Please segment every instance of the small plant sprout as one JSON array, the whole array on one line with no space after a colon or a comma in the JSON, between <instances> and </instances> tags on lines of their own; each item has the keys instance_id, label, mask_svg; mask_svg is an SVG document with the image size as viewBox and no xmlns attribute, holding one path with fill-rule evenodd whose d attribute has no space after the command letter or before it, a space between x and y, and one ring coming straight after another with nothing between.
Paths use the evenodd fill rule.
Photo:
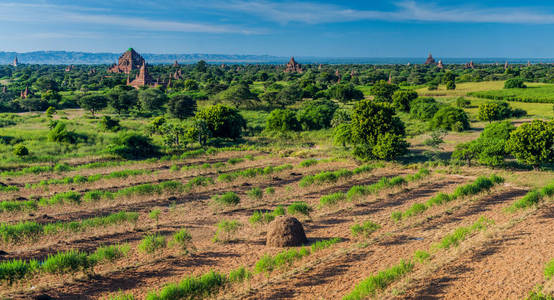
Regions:
<instances>
[{"instance_id":1,"label":"small plant sprout","mask_svg":"<svg viewBox=\"0 0 554 300\"><path fill-rule=\"evenodd\" d=\"M215 234L213 238L213 242L220 243L228 243L235 240L235 236L238 231L242 225L241 223L235 220L222 220L217 224L217 228Z\"/></svg>"},{"instance_id":2,"label":"small plant sprout","mask_svg":"<svg viewBox=\"0 0 554 300\"><path fill-rule=\"evenodd\" d=\"M250 190L247 194L250 198L254 200L258 200L262 199L263 195L263 190L258 187L255 187Z\"/></svg>"},{"instance_id":3,"label":"small plant sprout","mask_svg":"<svg viewBox=\"0 0 554 300\"><path fill-rule=\"evenodd\" d=\"M158 227L159 217L161 210L156 208L157 209L152 209L149 214L149 218L155 221L156 223L156 228Z\"/></svg>"},{"instance_id":4,"label":"small plant sprout","mask_svg":"<svg viewBox=\"0 0 554 300\"><path fill-rule=\"evenodd\" d=\"M175 246L181 249L187 254L192 245L192 236L188 230L184 228L175 233L170 243L170 246Z\"/></svg>"}]
</instances>

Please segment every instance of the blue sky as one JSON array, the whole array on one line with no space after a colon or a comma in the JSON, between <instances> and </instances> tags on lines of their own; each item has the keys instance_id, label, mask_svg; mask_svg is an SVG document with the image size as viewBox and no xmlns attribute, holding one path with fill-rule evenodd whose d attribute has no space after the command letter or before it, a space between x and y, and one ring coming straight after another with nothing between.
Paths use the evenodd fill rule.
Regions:
<instances>
[{"instance_id":1,"label":"blue sky","mask_svg":"<svg viewBox=\"0 0 554 300\"><path fill-rule=\"evenodd\" d=\"M96 52L121 52L132 46L140 52L161 53L265 54L283 56L372 57L419 57L431 52L438 57L554 57L554 5L544 1L492 1L488 0L450 1L387 0L379 1L287 1L270 0L258 1L234 0L167 0L163 1L147 0L0 0L0 51L62 50Z\"/></svg>"}]
</instances>

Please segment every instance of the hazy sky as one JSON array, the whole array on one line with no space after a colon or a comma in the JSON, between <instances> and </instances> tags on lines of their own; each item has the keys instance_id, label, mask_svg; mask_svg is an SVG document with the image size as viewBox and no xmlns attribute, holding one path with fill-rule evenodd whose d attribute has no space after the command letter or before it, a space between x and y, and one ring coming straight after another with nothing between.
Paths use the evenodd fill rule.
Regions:
<instances>
[{"instance_id":1,"label":"hazy sky","mask_svg":"<svg viewBox=\"0 0 554 300\"><path fill-rule=\"evenodd\" d=\"M132 46L139 52L162 53L265 54L283 56L388 57L425 57L429 51L440 57L554 57L554 3L547 1L494 1L490 0L448 1L387 0L379 1L316 1L176 0L130 0L0 0L0 51L62 50L96 52L121 52Z\"/></svg>"}]
</instances>

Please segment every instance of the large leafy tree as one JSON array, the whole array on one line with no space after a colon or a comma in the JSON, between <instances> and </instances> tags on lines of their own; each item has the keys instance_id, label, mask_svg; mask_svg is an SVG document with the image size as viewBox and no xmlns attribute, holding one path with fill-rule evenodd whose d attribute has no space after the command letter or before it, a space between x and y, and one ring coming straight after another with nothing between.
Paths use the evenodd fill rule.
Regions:
<instances>
[{"instance_id":1,"label":"large leafy tree","mask_svg":"<svg viewBox=\"0 0 554 300\"><path fill-rule=\"evenodd\" d=\"M410 90L398 90L392 95L393 105L395 108L401 111L405 112L409 112L410 108L410 103L418 97L418 96L417 92Z\"/></svg>"},{"instance_id":2,"label":"large leafy tree","mask_svg":"<svg viewBox=\"0 0 554 300\"><path fill-rule=\"evenodd\" d=\"M143 111L147 111L151 112L156 111L160 111L163 106L167 102L168 98L165 93L161 90L157 88L149 88L140 90L138 96L140 107Z\"/></svg>"},{"instance_id":3,"label":"large leafy tree","mask_svg":"<svg viewBox=\"0 0 554 300\"><path fill-rule=\"evenodd\" d=\"M138 101L138 93L134 88L125 86L117 86L113 89L107 93L108 101L108 105L116 111L120 116L122 112L125 112L136 105Z\"/></svg>"},{"instance_id":4,"label":"large leafy tree","mask_svg":"<svg viewBox=\"0 0 554 300\"><path fill-rule=\"evenodd\" d=\"M355 154L362 158L369 158L392 159L406 153L408 144L405 140L405 127L401 120L396 116L393 108L387 104L378 103L368 100L362 100L356 104L354 109L351 123L352 141L355 146Z\"/></svg>"},{"instance_id":5,"label":"large leafy tree","mask_svg":"<svg viewBox=\"0 0 554 300\"><path fill-rule=\"evenodd\" d=\"M209 106L197 112L195 118L198 120L203 120L213 137L230 138L236 139L241 137L243 129L246 129L246 122L243 117L239 114L238 110L219 104L215 105Z\"/></svg>"},{"instance_id":6,"label":"large leafy tree","mask_svg":"<svg viewBox=\"0 0 554 300\"><path fill-rule=\"evenodd\" d=\"M108 99L106 96L102 95L86 95L88 96L84 96L79 99L79 103L81 107L90 111L93 116L94 116L97 111L107 107Z\"/></svg>"},{"instance_id":7,"label":"large leafy tree","mask_svg":"<svg viewBox=\"0 0 554 300\"><path fill-rule=\"evenodd\" d=\"M259 99L252 93L247 84L242 83L231 86L227 89L219 94L219 99L231 102L236 109L242 104L252 105L252 101L253 102Z\"/></svg>"},{"instance_id":8,"label":"large leafy tree","mask_svg":"<svg viewBox=\"0 0 554 300\"><path fill-rule=\"evenodd\" d=\"M333 98L344 103L354 100L360 100L364 98L363 91L357 90L353 84L338 84L333 86L329 90L329 95Z\"/></svg>"},{"instance_id":9,"label":"large leafy tree","mask_svg":"<svg viewBox=\"0 0 554 300\"><path fill-rule=\"evenodd\" d=\"M383 80L381 80L373 85L370 89L370 93L374 96L374 100L384 102L392 102L392 96L399 88L398 86L394 84L390 84Z\"/></svg>"}]
</instances>

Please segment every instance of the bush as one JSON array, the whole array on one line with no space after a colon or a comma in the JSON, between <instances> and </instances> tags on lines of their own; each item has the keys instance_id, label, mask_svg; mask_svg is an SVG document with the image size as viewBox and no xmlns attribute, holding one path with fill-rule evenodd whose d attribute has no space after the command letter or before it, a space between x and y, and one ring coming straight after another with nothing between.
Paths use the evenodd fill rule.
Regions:
<instances>
[{"instance_id":1,"label":"bush","mask_svg":"<svg viewBox=\"0 0 554 300\"><path fill-rule=\"evenodd\" d=\"M115 139L114 144L110 146L109 150L113 153L127 159L137 159L150 157L158 154L158 147L153 144L150 138L138 133L128 132L120 135Z\"/></svg>"},{"instance_id":2,"label":"bush","mask_svg":"<svg viewBox=\"0 0 554 300\"><path fill-rule=\"evenodd\" d=\"M504 89L519 88L526 88L526 87L523 80L520 78L513 78L507 80L504 85Z\"/></svg>"},{"instance_id":3,"label":"bush","mask_svg":"<svg viewBox=\"0 0 554 300\"><path fill-rule=\"evenodd\" d=\"M356 100L360 100L364 98L363 92L355 88L354 84L338 84L333 86L329 90L329 94L332 98L344 103L348 103L349 101Z\"/></svg>"},{"instance_id":4,"label":"bush","mask_svg":"<svg viewBox=\"0 0 554 300\"><path fill-rule=\"evenodd\" d=\"M157 234L148 234L150 235L146 235L138 246L138 249L143 252L148 253L153 253L161 249L166 247L166 239L164 236Z\"/></svg>"},{"instance_id":5,"label":"bush","mask_svg":"<svg viewBox=\"0 0 554 300\"><path fill-rule=\"evenodd\" d=\"M446 130L450 130L461 131L466 130L470 128L469 121L467 114L463 110L448 106L442 108L437 111L430 123L430 127L433 129L437 129L441 128Z\"/></svg>"},{"instance_id":6,"label":"bush","mask_svg":"<svg viewBox=\"0 0 554 300\"><path fill-rule=\"evenodd\" d=\"M418 96L417 92L409 90L397 90L392 96L392 102L394 107L399 110L405 112L409 112L410 108L410 103L418 97Z\"/></svg>"},{"instance_id":7,"label":"bush","mask_svg":"<svg viewBox=\"0 0 554 300\"><path fill-rule=\"evenodd\" d=\"M120 126L120 122L118 119L112 118L109 116L104 116L100 121L100 128L106 131L106 130L111 131L117 131L121 128Z\"/></svg>"},{"instance_id":8,"label":"bush","mask_svg":"<svg viewBox=\"0 0 554 300\"><path fill-rule=\"evenodd\" d=\"M456 100L456 106L459 108L466 108L470 106L471 105L471 101L466 99L463 97L458 97Z\"/></svg>"},{"instance_id":9,"label":"bush","mask_svg":"<svg viewBox=\"0 0 554 300\"><path fill-rule=\"evenodd\" d=\"M440 104L436 102L433 98L419 98L415 100L410 104L410 117L420 120L425 121L432 119L435 114L440 108Z\"/></svg>"},{"instance_id":10,"label":"bush","mask_svg":"<svg viewBox=\"0 0 554 300\"><path fill-rule=\"evenodd\" d=\"M267 120L266 129L273 131L282 131L280 132L289 131L297 131L301 129L300 123L296 117L296 115L293 111L289 110L279 109L274 109L270 114Z\"/></svg>"},{"instance_id":11,"label":"bush","mask_svg":"<svg viewBox=\"0 0 554 300\"><path fill-rule=\"evenodd\" d=\"M236 193L232 192L226 192L224 194L212 197L213 201L221 205L238 205L240 201L240 198Z\"/></svg>"},{"instance_id":12,"label":"bush","mask_svg":"<svg viewBox=\"0 0 554 300\"><path fill-rule=\"evenodd\" d=\"M510 137L506 145L506 150L514 156L520 162L533 166L535 168L542 164L554 162L554 121L547 122L542 120L533 120L532 122L523 124L510 133Z\"/></svg>"},{"instance_id":13,"label":"bush","mask_svg":"<svg viewBox=\"0 0 554 300\"><path fill-rule=\"evenodd\" d=\"M373 85L370 89L370 94L375 97L374 98L375 101L384 102L392 102L392 97L395 91L396 91L400 88L397 85L391 84L383 80L381 80Z\"/></svg>"},{"instance_id":14,"label":"bush","mask_svg":"<svg viewBox=\"0 0 554 300\"><path fill-rule=\"evenodd\" d=\"M168 104L168 110L171 115L177 118L182 120L188 117L193 116L195 112L197 107L197 103L191 96L187 95L180 94L174 96L169 99Z\"/></svg>"},{"instance_id":15,"label":"bush","mask_svg":"<svg viewBox=\"0 0 554 300\"><path fill-rule=\"evenodd\" d=\"M489 122L497 120L502 120L511 116L512 112L507 102L495 101L497 102L492 102L484 103L479 106L478 116L480 121L489 121Z\"/></svg>"},{"instance_id":16,"label":"bush","mask_svg":"<svg viewBox=\"0 0 554 300\"><path fill-rule=\"evenodd\" d=\"M19 144L14 147L14 151L13 152L16 156L21 157L29 155L29 150L23 145Z\"/></svg>"},{"instance_id":17,"label":"bush","mask_svg":"<svg viewBox=\"0 0 554 300\"><path fill-rule=\"evenodd\" d=\"M336 110L338 109L338 105L334 102L330 100L322 99L317 100L313 100L304 102L301 108L297 113L297 117L301 125L304 130L317 130L325 128L329 128L331 125L331 121Z\"/></svg>"},{"instance_id":18,"label":"bush","mask_svg":"<svg viewBox=\"0 0 554 300\"><path fill-rule=\"evenodd\" d=\"M96 262L101 262L105 261L112 262L127 255L130 248L128 244L122 245L116 245L104 246L97 248L95 252L88 257Z\"/></svg>"},{"instance_id":19,"label":"bush","mask_svg":"<svg viewBox=\"0 0 554 300\"><path fill-rule=\"evenodd\" d=\"M241 137L243 129L246 129L246 122L243 117L239 114L238 110L219 104L215 105L209 106L197 112L195 118L205 121L209 131L213 137L228 138L236 139Z\"/></svg>"}]
</instances>

